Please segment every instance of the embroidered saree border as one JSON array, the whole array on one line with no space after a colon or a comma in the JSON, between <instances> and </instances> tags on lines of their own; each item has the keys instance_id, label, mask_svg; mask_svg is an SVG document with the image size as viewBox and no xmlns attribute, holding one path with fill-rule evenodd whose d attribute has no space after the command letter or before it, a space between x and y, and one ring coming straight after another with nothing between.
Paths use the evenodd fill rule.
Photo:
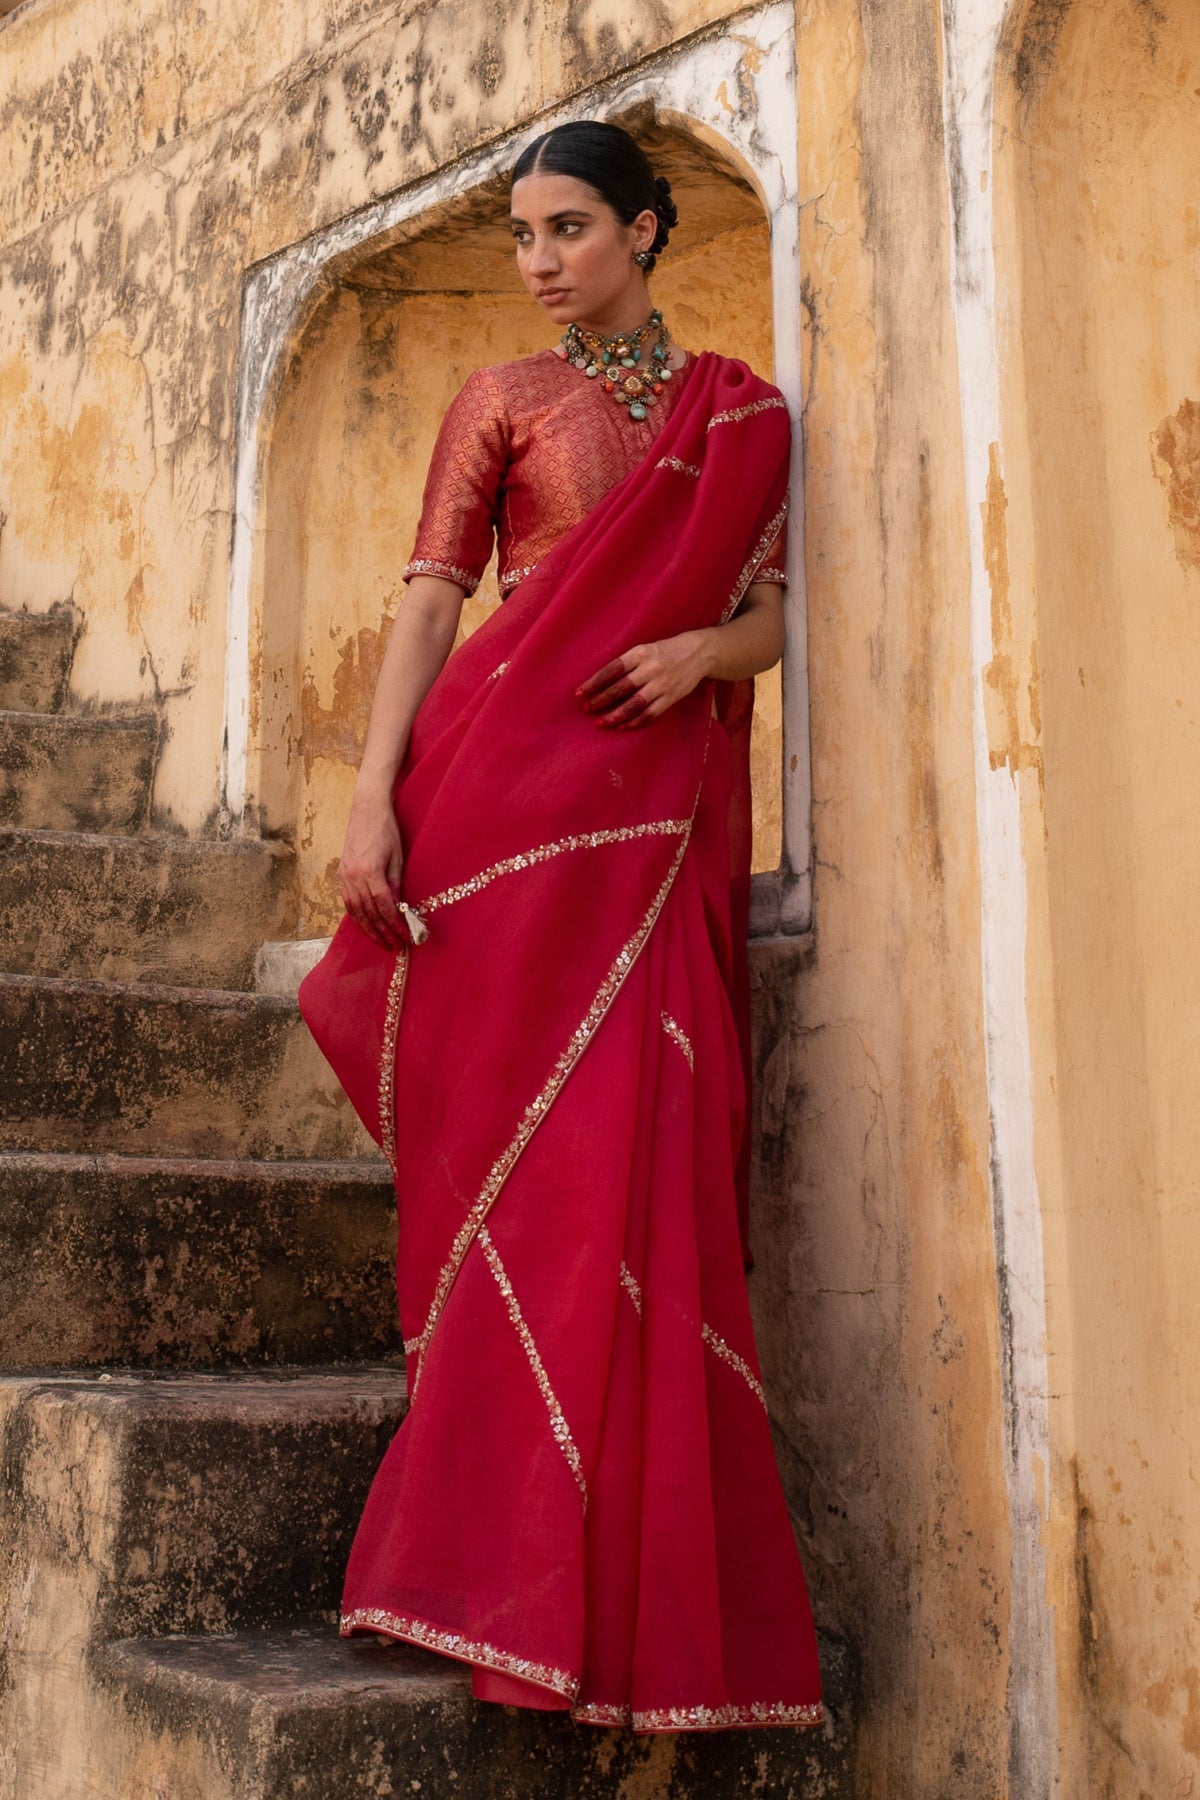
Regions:
<instances>
[{"instance_id":1,"label":"embroidered saree border","mask_svg":"<svg viewBox=\"0 0 1200 1800\"><path fill-rule=\"evenodd\" d=\"M395 1079L396 1048L399 1023L407 977L409 953L407 946L402 946L397 954L390 979L386 1001L379 1074L379 1114L382 1143L394 1180L396 1176Z\"/></svg>"},{"instance_id":2,"label":"embroidered saree border","mask_svg":"<svg viewBox=\"0 0 1200 1800\"><path fill-rule=\"evenodd\" d=\"M511 1321L517 1333L550 1416L551 1430L582 1496L584 1507L587 1503L587 1485L583 1470L582 1460L561 1405L551 1384L532 1333L525 1319L514 1289L486 1225L481 1225L476 1237L499 1288Z\"/></svg>"},{"instance_id":3,"label":"embroidered saree border","mask_svg":"<svg viewBox=\"0 0 1200 1800\"><path fill-rule=\"evenodd\" d=\"M758 564L771 545L788 512L788 504L786 495L783 504L761 533L739 575L737 583L722 614L720 623L724 624L731 618L756 572Z\"/></svg>"},{"instance_id":4,"label":"embroidered saree border","mask_svg":"<svg viewBox=\"0 0 1200 1800\"><path fill-rule=\"evenodd\" d=\"M529 1103L510 1143L496 1160L452 1244L450 1254L438 1278L429 1313L420 1336L405 1342L405 1353L424 1359L442 1310L472 1242L538 1125L549 1111L567 1077L599 1027L638 958L672 886L690 839L692 820L688 821L668 871L642 920L615 958L584 1016L558 1058L543 1087ZM420 1378L420 1360L411 1387L415 1398Z\"/></svg>"},{"instance_id":5,"label":"embroidered saree border","mask_svg":"<svg viewBox=\"0 0 1200 1800\"><path fill-rule=\"evenodd\" d=\"M822 1703L763 1702L740 1704L731 1703L717 1708L702 1706L638 1710L623 1706L589 1702L571 1708L573 1721L614 1729L630 1727L636 1731L659 1731L710 1730L760 1726L822 1726L826 1720Z\"/></svg>"},{"instance_id":6,"label":"embroidered saree border","mask_svg":"<svg viewBox=\"0 0 1200 1800\"><path fill-rule=\"evenodd\" d=\"M727 1343L725 1339L705 1322L701 1320L700 1331L702 1340L717 1357L739 1373L766 1412L767 1406L764 1388L747 1361ZM620 1285L628 1295L640 1318L643 1311L643 1299L641 1285L623 1260L619 1270Z\"/></svg>"},{"instance_id":7,"label":"embroidered saree border","mask_svg":"<svg viewBox=\"0 0 1200 1800\"><path fill-rule=\"evenodd\" d=\"M689 1069L694 1070L694 1053L691 1041L676 1020L664 1010L660 1016L663 1029L667 1036L679 1049L687 1062Z\"/></svg>"},{"instance_id":8,"label":"embroidered saree border","mask_svg":"<svg viewBox=\"0 0 1200 1800\"><path fill-rule=\"evenodd\" d=\"M440 1628L420 1619L379 1608L359 1608L341 1616L340 1636L350 1636L355 1629L374 1630L450 1656L461 1661L475 1663L515 1676L570 1699L577 1695L579 1683L568 1671L507 1652L486 1641L475 1640Z\"/></svg>"},{"instance_id":9,"label":"embroidered saree border","mask_svg":"<svg viewBox=\"0 0 1200 1800\"><path fill-rule=\"evenodd\" d=\"M339 1635L349 1638L355 1630L371 1630L453 1658L509 1674L569 1700L573 1721L614 1729L630 1727L642 1731L709 1730L772 1725L819 1726L825 1722L824 1707L819 1703L756 1702L709 1707L704 1705L643 1709L599 1702L577 1703L580 1679L564 1669L505 1651L485 1640L475 1640L414 1617L380 1608L359 1608L340 1616Z\"/></svg>"},{"instance_id":10,"label":"embroidered saree border","mask_svg":"<svg viewBox=\"0 0 1200 1800\"><path fill-rule=\"evenodd\" d=\"M639 823L635 825L574 834L536 846L487 866L466 881L443 890L416 905L413 910L423 917L481 890L499 877L535 866L560 854L583 848L591 848L658 835L682 835L689 830L689 820L666 819Z\"/></svg>"},{"instance_id":11,"label":"embroidered saree border","mask_svg":"<svg viewBox=\"0 0 1200 1800\"><path fill-rule=\"evenodd\" d=\"M735 423L767 410L782 408L786 409L786 400L780 395L773 395L743 406L715 414L708 422L706 429L711 430L718 425L728 423Z\"/></svg>"}]
</instances>

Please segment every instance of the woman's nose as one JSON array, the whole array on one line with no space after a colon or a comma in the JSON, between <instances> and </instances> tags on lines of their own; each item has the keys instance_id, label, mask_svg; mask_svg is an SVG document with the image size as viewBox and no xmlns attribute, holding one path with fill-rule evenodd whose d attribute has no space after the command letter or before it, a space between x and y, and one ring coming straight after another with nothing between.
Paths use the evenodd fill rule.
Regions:
<instances>
[{"instance_id":1,"label":"woman's nose","mask_svg":"<svg viewBox=\"0 0 1200 1800\"><path fill-rule=\"evenodd\" d=\"M530 273L538 276L555 272L559 261L553 239L535 238L529 265Z\"/></svg>"}]
</instances>

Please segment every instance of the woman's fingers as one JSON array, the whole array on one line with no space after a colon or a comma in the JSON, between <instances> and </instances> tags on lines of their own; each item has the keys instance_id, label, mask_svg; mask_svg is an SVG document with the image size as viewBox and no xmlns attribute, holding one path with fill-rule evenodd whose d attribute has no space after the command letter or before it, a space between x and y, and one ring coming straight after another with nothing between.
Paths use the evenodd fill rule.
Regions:
<instances>
[{"instance_id":1,"label":"woman's fingers","mask_svg":"<svg viewBox=\"0 0 1200 1800\"><path fill-rule=\"evenodd\" d=\"M609 662L576 689L576 698L585 703L600 695L607 688L617 683L627 674L626 665L626 657L620 657Z\"/></svg>"},{"instance_id":2,"label":"woman's fingers","mask_svg":"<svg viewBox=\"0 0 1200 1800\"><path fill-rule=\"evenodd\" d=\"M608 729L620 729L631 723L640 721L647 712L651 702L645 693L636 690L634 695L626 700L614 710L609 711L598 718L597 723L602 727Z\"/></svg>"}]
</instances>

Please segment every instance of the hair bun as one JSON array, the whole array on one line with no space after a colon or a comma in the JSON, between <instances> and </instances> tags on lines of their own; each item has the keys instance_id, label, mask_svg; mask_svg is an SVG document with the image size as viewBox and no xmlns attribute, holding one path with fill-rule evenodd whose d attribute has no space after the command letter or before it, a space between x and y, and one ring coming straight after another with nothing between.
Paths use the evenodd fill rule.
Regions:
<instances>
[{"instance_id":1,"label":"hair bun","mask_svg":"<svg viewBox=\"0 0 1200 1800\"><path fill-rule=\"evenodd\" d=\"M677 208L671 196L671 183L666 177L659 176L654 179L660 197L656 208L665 226L670 229L677 225L678 215Z\"/></svg>"}]
</instances>

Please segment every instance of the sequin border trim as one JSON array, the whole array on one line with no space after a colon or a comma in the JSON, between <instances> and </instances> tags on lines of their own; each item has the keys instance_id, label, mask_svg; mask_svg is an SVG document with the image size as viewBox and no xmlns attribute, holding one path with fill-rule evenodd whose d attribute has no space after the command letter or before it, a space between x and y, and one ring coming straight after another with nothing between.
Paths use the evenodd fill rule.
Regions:
<instances>
[{"instance_id":1,"label":"sequin border trim","mask_svg":"<svg viewBox=\"0 0 1200 1800\"><path fill-rule=\"evenodd\" d=\"M753 577L759 562L771 545L788 512L788 503L785 495L783 504L761 533L739 575L737 584L722 614L720 623L725 623L731 618Z\"/></svg>"},{"instance_id":2,"label":"sequin border trim","mask_svg":"<svg viewBox=\"0 0 1200 1800\"><path fill-rule=\"evenodd\" d=\"M652 836L685 835L690 829L688 820L658 820L625 827L606 829L576 834L540 845L486 867L464 882L442 890L413 908L422 917L481 890L499 877L531 867L561 854L583 848L590 848Z\"/></svg>"},{"instance_id":3,"label":"sequin border trim","mask_svg":"<svg viewBox=\"0 0 1200 1800\"><path fill-rule=\"evenodd\" d=\"M716 414L708 422L707 429L711 430L717 425L737 422L767 410L786 407L786 402L781 395L774 395L749 404L745 406Z\"/></svg>"},{"instance_id":4,"label":"sequin border trim","mask_svg":"<svg viewBox=\"0 0 1200 1800\"><path fill-rule=\"evenodd\" d=\"M565 1415L551 1384L532 1333L525 1318L507 1272L486 1226L481 1224L477 1234L477 1240L499 1288L511 1321L521 1342L534 1377L550 1415L551 1431L579 1489L585 1506L587 1502L587 1485L580 1456Z\"/></svg>"},{"instance_id":5,"label":"sequin border trim","mask_svg":"<svg viewBox=\"0 0 1200 1800\"><path fill-rule=\"evenodd\" d=\"M755 582L776 582L782 585L787 585L787 576L786 571L780 568L770 566L757 569L754 576Z\"/></svg>"},{"instance_id":6,"label":"sequin border trim","mask_svg":"<svg viewBox=\"0 0 1200 1800\"><path fill-rule=\"evenodd\" d=\"M674 457L665 457L658 460L655 465L655 469L668 469L694 477L699 478L703 472L701 466L689 463Z\"/></svg>"},{"instance_id":7,"label":"sequin border trim","mask_svg":"<svg viewBox=\"0 0 1200 1800\"><path fill-rule=\"evenodd\" d=\"M666 1034L682 1053L690 1069L694 1071L694 1056L693 1047L687 1035L673 1017L664 1010L660 1016L663 1029Z\"/></svg>"},{"instance_id":8,"label":"sequin border trim","mask_svg":"<svg viewBox=\"0 0 1200 1800\"><path fill-rule=\"evenodd\" d=\"M708 1324L701 1322L701 1337L715 1355L740 1374L763 1408L767 1411L767 1403L764 1389L748 1363L716 1332ZM618 1272L620 1284L629 1297L640 1318L643 1310L642 1291L639 1282L623 1261Z\"/></svg>"},{"instance_id":9,"label":"sequin border trim","mask_svg":"<svg viewBox=\"0 0 1200 1800\"><path fill-rule=\"evenodd\" d=\"M481 1191L455 1237L449 1256L439 1275L426 1324L419 1338L412 1341L412 1350L422 1356L427 1351L439 1317L472 1240L497 1199L507 1179L580 1056L595 1033L640 954L670 890L690 839L690 819L665 877L640 924L617 955L580 1024L576 1028L542 1088L527 1107L512 1140L493 1165ZM420 1364L411 1387L415 1398L420 1376Z\"/></svg>"},{"instance_id":10,"label":"sequin border trim","mask_svg":"<svg viewBox=\"0 0 1200 1800\"><path fill-rule=\"evenodd\" d=\"M399 1024L407 978L409 955L407 946L403 946L397 953L387 992L381 1050L378 1088L381 1141L394 1180L396 1176L395 1076L396 1050Z\"/></svg>"},{"instance_id":11,"label":"sequin border trim","mask_svg":"<svg viewBox=\"0 0 1200 1800\"><path fill-rule=\"evenodd\" d=\"M460 567L435 560L422 558L411 560L406 566L403 576L406 580L416 575L424 574L436 576L453 581L464 588L466 597L471 597L479 583L479 577Z\"/></svg>"},{"instance_id":12,"label":"sequin border trim","mask_svg":"<svg viewBox=\"0 0 1200 1800\"><path fill-rule=\"evenodd\" d=\"M610 1728L632 1727L635 1731L699 1731L762 1726L788 1726L819 1727L825 1723L825 1710L822 1703L759 1702L741 1705L731 1704L716 1708L703 1706L634 1710L624 1706L588 1702L571 1708L571 1716L575 1722Z\"/></svg>"},{"instance_id":13,"label":"sequin border trim","mask_svg":"<svg viewBox=\"0 0 1200 1800\"><path fill-rule=\"evenodd\" d=\"M532 574L538 565L534 564L507 570L498 576L498 589L505 594L523 579Z\"/></svg>"},{"instance_id":14,"label":"sequin border trim","mask_svg":"<svg viewBox=\"0 0 1200 1800\"><path fill-rule=\"evenodd\" d=\"M572 1700L578 1692L579 1680L565 1670L508 1653L488 1642L475 1640L441 1629L422 1620L376 1608L358 1608L341 1616L340 1636L348 1637L356 1630L374 1630L453 1657L460 1661L476 1663L520 1678Z\"/></svg>"},{"instance_id":15,"label":"sequin border trim","mask_svg":"<svg viewBox=\"0 0 1200 1800\"><path fill-rule=\"evenodd\" d=\"M740 1374L765 1410L767 1405L764 1388L745 1359L705 1322L701 1324L701 1337L717 1357Z\"/></svg>"}]
</instances>

